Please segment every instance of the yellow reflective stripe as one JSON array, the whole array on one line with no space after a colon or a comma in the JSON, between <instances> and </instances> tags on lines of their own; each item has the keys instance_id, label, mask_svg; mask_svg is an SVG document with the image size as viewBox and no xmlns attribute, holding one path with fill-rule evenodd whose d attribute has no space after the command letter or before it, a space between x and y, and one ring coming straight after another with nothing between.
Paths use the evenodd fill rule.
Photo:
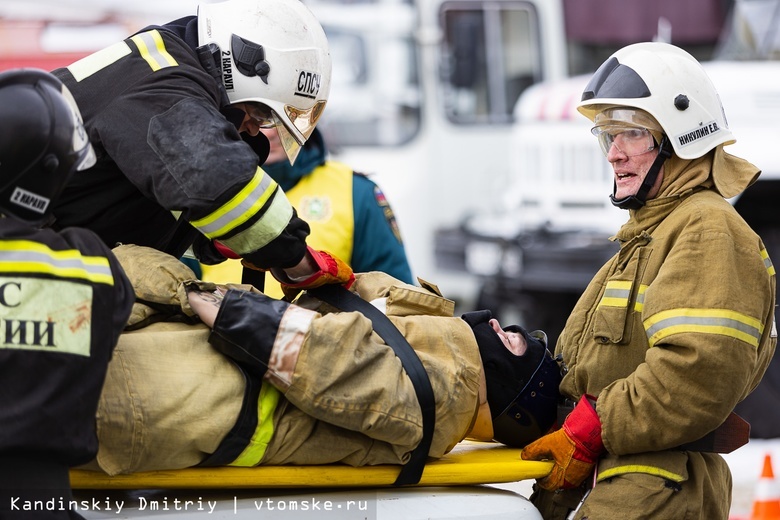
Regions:
<instances>
[{"instance_id":1,"label":"yellow reflective stripe","mask_svg":"<svg viewBox=\"0 0 780 520\"><path fill-rule=\"evenodd\" d=\"M763 325L759 320L737 312L725 309L674 309L658 313L644 321L644 325L651 347L661 340L673 334L690 332L722 335L736 338L757 348L763 329Z\"/></svg>"},{"instance_id":2,"label":"yellow reflective stripe","mask_svg":"<svg viewBox=\"0 0 780 520\"><path fill-rule=\"evenodd\" d=\"M110 65L127 55L131 54L132 50L123 40L83 58L75 62L67 67L77 82L81 81Z\"/></svg>"},{"instance_id":3,"label":"yellow reflective stripe","mask_svg":"<svg viewBox=\"0 0 780 520\"><path fill-rule=\"evenodd\" d=\"M228 465L249 467L258 465L262 459L274 432L273 415L281 395L279 391L271 385L264 382L261 387L257 405L258 409L258 424L247 446L237 458Z\"/></svg>"},{"instance_id":4,"label":"yellow reflective stripe","mask_svg":"<svg viewBox=\"0 0 780 520\"><path fill-rule=\"evenodd\" d=\"M242 190L229 201L212 213L203 218L190 223L198 229L209 238L218 238L228 233L248 220L259 211L274 193L278 185L271 177L267 175L258 167L254 177Z\"/></svg>"},{"instance_id":5,"label":"yellow reflective stripe","mask_svg":"<svg viewBox=\"0 0 780 520\"><path fill-rule=\"evenodd\" d=\"M649 286L645 284L641 284L638 289L637 299L635 303L635 311L640 313L644 310L644 305L645 293L648 287Z\"/></svg>"},{"instance_id":6,"label":"yellow reflective stripe","mask_svg":"<svg viewBox=\"0 0 780 520\"><path fill-rule=\"evenodd\" d=\"M227 239L220 239L226 246L237 253L242 254L255 251L269 243L280 235L288 225L293 215L293 209L288 200L279 189L267 210L262 217L250 227Z\"/></svg>"},{"instance_id":7,"label":"yellow reflective stripe","mask_svg":"<svg viewBox=\"0 0 780 520\"><path fill-rule=\"evenodd\" d=\"M63 278L74 278L87 280L91 282L113 285L114 279L108 259L104 257L84 256L77 250L69 250L55 251L40 243L26 240L10 240L0 242L0 272L4 273L15 272L25 273L48 274Z\"/></svg>"},{"instance_id":8,"label":"yellow reflective stripe","mask_svg":"<svg viewBox=\"0 0 780 520\"><path fill-rule=\"evenodd\" d=\"M768 272L770 276L775 275L775 269L766 249L762 249L760 253L765 265Z\"/></svg>"},{"instance_id":9,"label":"yellow reflective stripe","mask_svg":"<svg viewBox=\"0 0 780 520\"><path fill-rule=\"evenodd\" d=\"M131 39L137 46L142 58L148 63L153 71L157 71L163 68L178 65L176 61L167 51L163 40L158 30L152 30L132 36Z\"/></svg>"},{"instance_id":10,"label":"yellow reflective stripe","mask_svg":"<svg viewBox=\"0 0 780 520\"><path fill-rule=\"evenodd\" d=\"M632 285L632 281L608 281L606 287L605 291L597 307L627 307L628 301Z\"/></svg>"},{"instance_id":11,"label":"yellow reflective stripe","mask_svg":"<svg viewBox=\"0 0 780 520\"><path fill-rule=\"evenodd\" d=\"M658 467L642 465L625 465L623 466L619 466L602 471L599 472L597 480L599 482L609 478L629 473L642 473L657 476L676 482L683 482L685 477Z\"/></svg>"}]
</instances>

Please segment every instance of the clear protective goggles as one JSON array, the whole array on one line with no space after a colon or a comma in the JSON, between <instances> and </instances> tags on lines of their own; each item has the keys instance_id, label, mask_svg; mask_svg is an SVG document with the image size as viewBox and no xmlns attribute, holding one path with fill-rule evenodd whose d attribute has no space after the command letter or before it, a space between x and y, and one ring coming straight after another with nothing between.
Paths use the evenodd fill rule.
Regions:
<instances>
[{"instance_id":1,"label":"clear protective goggles","mask_svg":"<svg viewBox=\"0 0 780 520\"><path fill-rule=\"evenodd\" d=\"M592 128L591 132L597 137L602 151L606 157L614 145L619 152L629 157L641 155L651 151L656 147L656 142L652 134L648 129L642 128L608 125L610 126L599 126Z\"/></svg>"},{"instance_id":2,"label":"clear protective goggles","mask_svg":"<svg viewBox=\"0 0 780 520\"><path fill-rule=\"evenodd\" d=\"M269 107L261 103L253 102L245 102L240 104L245 112L255 124L261 128L271 128L277 125L277 121L273 112Z\"/></svg>"},{"instance_id":3,"label":"clear protective goggles","mask_svg":"<svg viewBox=\"0 0 780 520\"><path fill-rule=\"evenodd\" d=\"M247 102L243 103L244 110L251 119L261 128L276 128L279 135L280 141L291 164L293 164L299 153L301 148L311 135L324 110L326 101L317 101L310 109L302 109L286 104L284 108L288 120L293 124L294 129L289 128L282 119L270 108L265 104L254 102Z\"/></svg>"},{"instance_id":4,"label":"clear protective goggles","mask_svg":"<svg viewBox=\"0 0 780 520\"><path fill-rule=\"evenodd\" d=\"M595 125L590 132L597 137L603 153L607 156L612 146L616 146L617 150L628 157L641 155L653 150L660 141L663 134L663 130L659 123L646 111L630 107L617 106L605 108L596 114L594 120Z\"/></svg>"}]
</instances>

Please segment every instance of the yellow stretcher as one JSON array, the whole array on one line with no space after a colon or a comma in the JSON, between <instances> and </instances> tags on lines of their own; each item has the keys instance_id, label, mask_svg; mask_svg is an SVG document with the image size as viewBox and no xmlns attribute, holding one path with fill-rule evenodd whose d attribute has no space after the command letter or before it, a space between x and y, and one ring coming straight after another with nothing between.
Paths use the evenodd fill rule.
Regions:
<instances>
[{"instance_id":1,"label":"yellow stretcher","mask_svg":"<svg viewBox=\"0 0 780 520\"><path fill-rule=\"evenodd\" d=\"M389 465L354 467L342 465L322 465L318 466L278 466L191 468L176 470L142 472L128 475L109 476L97 472L82 470L71 470L71 484L74 489L177 489L224 488L228 489L295 488L383 487L392 485L399 473L399 466ZM444 457L426 464L422 477L417 486L456 486L516 482L521 480L541 478L547 475L552 467L552 462L525 461L520 459L520 449L514 449L499 444L464 441Z\"/></svg>"}]
</instances>

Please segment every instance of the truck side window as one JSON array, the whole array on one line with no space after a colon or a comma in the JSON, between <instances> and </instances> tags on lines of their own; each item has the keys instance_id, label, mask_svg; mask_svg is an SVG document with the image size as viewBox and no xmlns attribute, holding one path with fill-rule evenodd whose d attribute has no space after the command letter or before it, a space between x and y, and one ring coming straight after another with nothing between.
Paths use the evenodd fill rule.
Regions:
<instances>
[{"instance_id":1,"label":"truck side window","mask_svg":"<svg viewBox=\"0 0 780 520\"><path fill-rule=\"evenodd\" d=\"M446 2L442 5L440 16L443 33L441 64L445 113L450 121L460 124L512 123L514 106L522 91L542 78L537 16L532 6L523 2L502 3L490 2Z\"/></svg>"}]
</instances>

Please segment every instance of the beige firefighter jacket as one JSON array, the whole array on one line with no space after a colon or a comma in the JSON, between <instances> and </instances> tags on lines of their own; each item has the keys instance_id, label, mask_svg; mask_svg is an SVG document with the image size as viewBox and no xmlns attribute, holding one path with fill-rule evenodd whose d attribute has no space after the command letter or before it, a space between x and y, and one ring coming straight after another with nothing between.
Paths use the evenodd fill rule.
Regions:
<instances>
[{"instance_id":1,"label":"beige firefighter jacket","mask_svg":"<svg viewBox=\"0 0 780 520\"><path fill-rule=\"evenodd\" d=\"M676 482L686 481L688 467L684 453L664 451L704 436L723 422L736 404L758 385L776 346L775 307L775 270L760 239L721 195L727 182L729 197L745 189L759 174L754 166L719 149L695 161L684 161L674 157L667 161L660 195L638 210L632 210L628 221L615 237L621 250L598 272L574 308L556 347L568 369L561 385L561 393L575 400L584 393L596 396L604 443L608 453L599 466L599 481L630 472L654 474ZM724 478L728 478L726 464L715 463Z\"/></svg>"},{"instance_id":2,"label":"beige firefighter jacket","mask_svg":"<svg viewBox=\"0 0 780 520\"><path fill-rule=\"evenodd\" d=\"M340 461L354 466L405 462L422 437L422 417L414 390L394 352L373 331L369 319L357 312L319 312L293 304L285 314L275 338L270 364L257 405L260 419L251 444L233 464L322 464ZM239 418L245 387L245 375L227 358L208 345L209 328L200 323L157 321L166 308L184 311L178 315L192 315L182 284L195 276L182 264L153 250L124 245L114 251L133 282L139 299L152 305L137 304L130 322L133 331L123 334L111 361L98 412L99 454L91 467L113 474L159 469L178 469L198 464L215 451ZM423 288L407 285L381 273L358 274L353 290L382 308L417 352L429 376L436 400L436 428L429 456L439 458L465 437L475 419L481 373L479 350L470 327L461 319L453 317L453 302ZM320 302L310 299L301 303L311 307Z\"/></svg>"}]
</instances>

